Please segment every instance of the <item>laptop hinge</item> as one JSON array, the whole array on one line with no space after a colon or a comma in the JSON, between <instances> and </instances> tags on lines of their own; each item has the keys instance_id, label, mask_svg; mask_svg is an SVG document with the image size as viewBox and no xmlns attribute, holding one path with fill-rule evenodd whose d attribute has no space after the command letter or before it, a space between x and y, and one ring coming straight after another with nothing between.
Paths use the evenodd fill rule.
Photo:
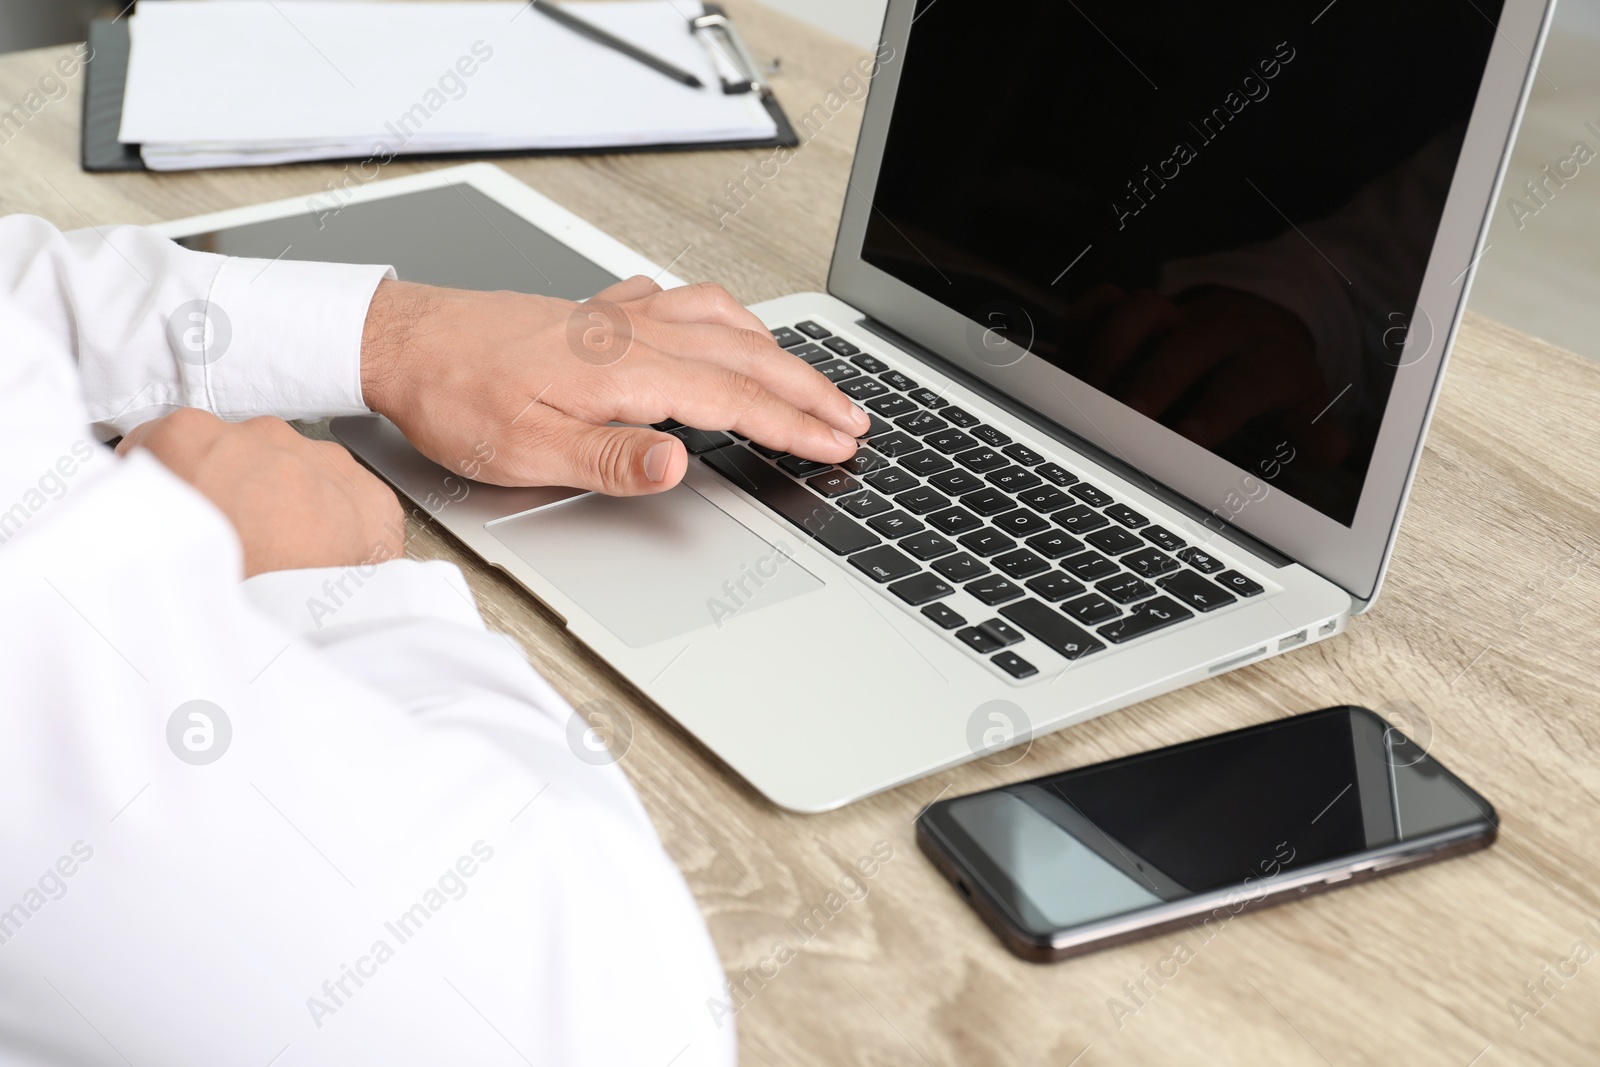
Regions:
<instances>
[{"instance_id":1,"label":"laptop hinge","mask_svg":"<svg viewBox=\"0 0 1600 1067\"><path fill-rule=\"evenodd\" d=\"M1274 548L1219 518L1207 509L1126 462L1003 393L878 320L866 316L857 321L857 325L893 345L937 366L939 370L998 407L1049 436L1062 440L1094 461L1156 497L1166 504L1246 551L1277 567L1286 567L1296 562Z\"/></svg>"}]
</instances>

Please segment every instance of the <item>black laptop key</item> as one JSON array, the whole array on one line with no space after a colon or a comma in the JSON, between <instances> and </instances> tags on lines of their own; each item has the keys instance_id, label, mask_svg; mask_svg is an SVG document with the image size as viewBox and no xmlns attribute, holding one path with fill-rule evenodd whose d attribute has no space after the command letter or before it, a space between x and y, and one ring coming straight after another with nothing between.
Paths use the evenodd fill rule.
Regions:
<instances>
[{"instance_id":1,"label":"black laptop key","mask_svg":"<svg viewBox=\"0 0 1600 1067\"><path fill-rule=\"evenodd\" d=\"M795 329L813 339L821 339L831 336L831 332L814 321L807 320L796 324Z\"/></svg>"},{"instance_id":2,"label":"black laptop key","mask_svg":"<svg viewBox=\"0 0 1600 1067\"><path fill-rule=\"evenodd\" d=\"M924 524L901 510L894 510L873 517L868 520L868 527L889 538L898 538L921 532L925 529Z\"/></svg>"},{"instance_id":3,"label":"black laptop key","mask_svg":"<svg viewBox=\"0 0 1600 1067\"><path fill-rule=\"evenodd\" d=\"M1056 523L1077 534L1084 534L1109 525L1109 521L1100 513L1080 504L1054 513L1052 517Z\"/></svg>"},{"instance_id":4,"label":"black laptop key","mask_svg":"<svg viewBox=\"0 0 1600 1067\"><path fill-rule=\"evenodd\" d=\"M961 545L981 557L987 557L1016 548L1015 541L991 528L986 527L966 533L958 538Z\"/></svg>"},{"instance_id":5,"label":"black laptop key","mask_svg":"<svg viewBox=\"0 0 1600 1067\"><path fill-rule=\"evenodd\" d=\"M895 393L875 398L866 402L866 407L887 419L894 418L913 411L918 410L918 405L903 395Z\"/></svg>"},{"instance_id":6,"label":"black laptop key","mask_svg":"<svg viewBox=\"0 0 1600 1067\"><path fill-rule=\"evenodd\" d=\"M987 445L957 454L956 459L961 465L974 472L981 474L1008 465L1009 461L1001 454Z\"/></svg>"},{"instance_id":7,"label":"black laptop key","mask_svg":"<svg viewBox=\"0 0 1600 1067\"><path fill-rule=\"evenodd\" d=\"M967 592L985 604L991 606L1001 604L1025 595L1020 587L999 575L990 575L975 581L967 583L964 587Z\"/></svg>"},{"instance_id":8,"label":"black laptop key","mask_svg":"<svg viewBox=\"0 0 1600 1067\"><path fill-rule=\"evenodd\" d=\"M967 621L965 618L945 604L934 602L922 608L922 614L944 629L949 630L965 626Z\"/></svg>"},{"instance_id":9,"label":"black laptop key","mask_svg":"<svg viewBox=\"0 0 1600 1067\"><path fill-rule=\"evenodd\" d=\"M1180 565L1176 560L1157 549L1152 547L1147 547L1123 557L1120 561L1123 566L1148 579L1158 578L1179 569Z\"/></svg>"},{"instance_id":10,"label":"black laptop key","mask_svg":"<svg viewBox=\"0 0 1600 1067\"><path fill-rule=\"evenodd\" d=\"M1159 597L1138 605L1122 618L1098 628L1098 633L1111 643L1122 643L1193 617L1193 613L1169 598Z\"/></svg>"},{"instance_id":11,"label":"black laptop key","mask_svg":"<svg viewBox=\"0 0 1600 1067\"><path fill-rule=\"evenodd\" d=\"M823 346L838 355L844 357L854 356L861 351L857 346L839 337L830 337L822 341Z\"/></svg>"},{"instance_id":12,"label":"black laptop key","mask_svg":"<svg viewBox=\"0 0 1600 1067\"><path fill-rule=\"evenodd\" d=\"M1189 547L1177 552L1177 558L1188 564L1204 574L1212 574L1224 568L1224 563L1197 547Z\"/></svg>"},{"instance_id":13,"label":"black laptop key","mask_svg":"<svg viewBox=\"0 0 1600 1067\"><path fill-rule=\"evenodd\" d=\"M838 388L853 399L861 401L891 393L888 387L871 378L858 377L838 384Z\"/></svg>"},{"instance_id":14,"label":"black laptop key","mask_svg":"<svg viewBox=\"0 0 1600 1067\"><path fill-rule=\"evenodd\" d=\"M842 508L859 518L867 518L891 510L893 505L872 490L867 490L852 496L847 496L838 502Z\"/></svg>"},{"instance_id":15,"label":"black laptop key","mask_svg":"<svg viewBox=\"0 0 1600 1067\"><path fill-rule=\"evenodd\" d=\"M857 475L864 475L888 466L888 460L870 449L861 446L853 457L838 465L843 469Z\"/></svg>"},{"instance_id":16,"label":"black laptop key","mask_svg":"<svg viewBox=\"0 0 1600 1067\"><path fill-rule=\"evenodd\" d=\"M900 458L901 465L922 476L927 477L951 469L953 463L947 458L931 450L923 449Z\"/></svg>"},{"instance_id":17,"label":"black laptop key","mask_svg":"<svg viewBox=\"0 0 1600 1067\"><path fill-rule=\"evenodd\" d=\"M806 477L819 472L828 470L833 466L827 463L819 462L792 455L786 455L777 460L778 464L783 470L797 477Z\"/></svg>"},{"instance_id":18,"label":"black laptop key","mask_svg":"<svg viewBox=\"0 0 1600 1067\"><path fill-rule=\"evenodd\" d=\"M1219 574L1215 580L1225 588L1242 597L1252 597L1262 592L1264 587L1236 570L1229 570Z\"/></svg>"},{"instance_id":19,"label":"black laptop key","mask_svg":"<svg viewBox=\"0 0 1600 1067\"><path fill-rule=\"evenodd\" d=\"M1104 508L1104 513L1125 527L1132 529L1136 529L1147 525L1150 520L1140 513L1122 503L1114 503Z\"/></svg>"},{"instance_id":20,"label":"black laptop key","mask_svg":"<svg viewBox=\"0 0 1600 1067\"><path fill-rule=\"evenodd\" d=\"M1142 600L1155 594L1155 588L1142 579L1126 573L1121 573L1096 584L1095 588L1099 593L1120 604L1127 604Z\"/></svg>"},{"instance_id":21,"label":"black laptop key","mask_svg":"<svg viewBox=\"0 0 1600 1067\"><path fill-rule=\"evenodd\" d=\"M785 349L804 343L806 338L801 334L788 326L775 328L771 332L776 343Z\"/></svg>"},{"instance_id":22,"label":"black laptop key","mask_svg":"<svg viewBox=\"0 0 1600 1067\"><path fill-rule=\"evenodd\" d=\"M1081 482L1069 489L1069 492L1091 506L1096 507L1105 507L1113 502L1113 497L1096 487L1086 482Z\"/></svg>"},{"instance_id":23,"label":"black laptop key","mask_svg":"<svg viewBox=\"0 0 1600 1067\"><path fill-rule=\"evenodd\" d=\"M1105 645L1091 634L1042 602L1028 598L1000 609L1000 614L1065 659L1076 660L1084 656L1104 649Z\"/></svg>"},{"instance_id":24,"label":"black laptop key","mask_svg":"<svg viewBox=\"0 0 1600 1067\"><path fill-rule=\"evenodd\" d=\"M678 428L684 424L669 418L655 424L651 424L651 428L665 432L670 431Z\"/></svg>"},{"instance_id":25,"label":"black laptop key","mask_svg":"<svg viewBox=\"0 0 1600 1067\"><path fill-rule=\"evenodd\" d=\"M922 410L901 417L895 420L897 426L901 429L916 436L922 436L946 429L949 425L946 421L929 411Z\"/></svg>"},{"instance_id":26,"label":"black laptop key","mask_svg":"<svg viewBox=\"0 0 1600 1067\"><path fill-rule=\"evenodd\" d=\"M1112 526L1087 535L1085 539L1090 545L1109 555L1118 555L1143 547L1145 542L1121 527Z\"/></svg>"},{"instance_id":27,"label":"black laptop key","mask_svg":"<svg viewBox=\"0 0 1600 1067\"><path fill-rule=\"evenodd\" d=\"M1041 484L1040 478L1024 468L1012 465L990 473L986 476L988 481L1000 488L1013 493L1031 489Z\"/></svg>"},{"instance_id":28,"label":"black laptop key","mask_svg":"<svg viewBox=\"0 0 1600 1067\"><path fill-rule=\"evenodd\" d=\"M964 582L988 574L990 569L987 565L978 560L969 553L961 552L955 555L947 556L934 561L931 565L934 570L953 582Z\"/></svg>"},{"instance_id":29,"label":"black laptop key","mask_svg":"<svg viewBox=\"0 0 1600 1067\"><path fill-rule=\"evenodd\" d=\"M1022 642L1024 638L1022 633L1005 621L995 618L978 624L978 628L1001 642L1001 647L1008 647Z\"/></svg>"},{"instance_id":30,"label":"black laptop key","mask_svg":"<svg viewBox=\"0 0 1600 1067\"><path fill-rule=\"evenodd\" d=\"M918 389L917 383L899 371L891 370L879 375L880 380L896 390L909 391Z\"/></svg>"},{"instance_id":31,"label":"black laptop key","mask_svg":"<svg viewBox=\"0 0 1600 1067\"><path fill-rule=\"evenodd\" d=\"M1033 578L1026 583L1028 589L1048 602L1056 603L1084 592L1086 587L1081 583L1056 570Z\"/></svg>"},{"instance_id":32,"label":"black laptop key","mask_svg":"<svg viewBox=\"0 0 1600 1067\"><path fill-rule=\"evenodd\" d=\"M1015 537L1026 537L1050 530L1050 523L1044 518L1026 509L1018 509L992 519L993 524L999 529Z\"/></svg>"},{"instance_id":33,"label":"black laptop key","mask_svg":"<svg viewBox=\"0 0 1600 1067\"><path fill-rule=\"evenodd\" d=\"M950 495L957 496L985 488L985 483L975 475L963 470L955 469L929 478L929 483Z\"/></svg>"},{"instance_id":34,"label":"black laptop key","mask_svg":"<svg viewBox=\"0 0 1600 1067\"><path fill-rule=\"evenodd\" d=\"M991 657L991 662L1015 678L1020 679L1025 679L1038 674L1038 669L1032 664L1015 653L1010 651L1004 651Z\"/></svg>"},{"instance_id":35,"label":"black laptop key","mask_svg":"<svg viewBox=\"0 0 1600 1067\"><path fill-rule=\"evenodd\" d=\"M765 458L776 460L788 455L788 453L753 442L748 446Z\"/></svg>"},{"instance_id":36,"label":"black laptop key","mask_svg":"<svg viewBox=\"0 0 1600 1067\"><path fill-rule=\"evenodd\" d=\"M1120 568L1114 562L1095 552L1086 552L1062 561L1060 567L1075 577L1086 582L1098 580L1120 572Z\"/></svg>"},{"instance_id":37,"label":"black laptop key","mask_svg":"<svg viewBox=\"0 0 1600 1067\"><path fill-rule=\"evenodd\" d=\"M869 422L869 429L859 436L870 440L893 431L893 426L873 412L868 412Z\"/></svg>"},{"instance_id":38,"label":"black laptop key","mask_svg":"<svg viewBox=\"0 0 1600 1067\"><path fill-rule=\"evenodd\" d=\"M920 560L927 561L949 555L957 550L954 544L938 534L931 531L925 531L903 538L898 543L901 548Z\"/></svg>"},{"instance_id":39,"label":"black laptop key","mask_svg":"<svg viewBox=\"0 0 1600 1067\"><path fill-rule=\"evenodd\" d=\"M847 555L880 543L880 539L859 523L776 470L743 448L717 449L701 456L701 461L837 554Z\"/></svg>"},{"instance_id":40,"label":"black laptop key","mask_svg":"<svg viewBox=\"0 0 1600 1067\"><path fill-rule=\"evenodd\" d=\"M1189 570L1181 570L1157 581L1159 585L1176 600L1188 607L1203 612L1208 612L1236 602L1236 598L1199 574Z\"/></svg>"},{"instance_id":41,"label":"black laptop key","mask_svg":"<svg viewBox=\"0 0 1600 1067\"><path fill-rule=\"evenodd\" d=\"M851 564L879 583L885 583L898 580L920 572L920 566L892 545L882 545L849 557Z\"/></svg>"},{"instance_id":42,"label":"black laptop key","mask_svg":"<svg viewBox=\"0 0 1600 1067\"><path fill-rule=\"evenodd\" d=\"M888 467L873 472L865 477L867 484L884 493L895 494L921 484L914 475L896 467Z\"/></svg>"},{"instance_id":43,"label":"black laptop key","mask_svg":"<svg viewBox=\"0 0 1600 1067\"><path fill-rule=\"evenodd\" d=\"M1074 504L1074 500L1057 488L1050 486L1039 486L1017 494L1017 499L1032 509L1041 513L1048 514Z\"/></svg>"},{"instance_id":44,"label":"black laptop key","mask_svg":"<svg viewBox=\"0 0 1600 1067\"><path fill-rule=\"evenodd\" d=\"M949 454L965 451L977 446L978 442L967 434L957 429L945 429L928 437L926 443L944 453Z\"/></svg>"},{"instance_id":45,"label":"black laptop key","mask_svg":"<svg viewBox=\"0 0 1600 1067\"><path fill-rule=\"evenodd\" d=\"M1083 550L1083 543L1064 532L1052 530L1026 539L1026 544L1032 549L1048 559L1059 559Z\"/></svg>"},{"instance_id":46,"label":"black laptop key","mask_svg":"<svg viewBox=\"0 0 1600 1067\"><path fill-rule=\"evenodd\" d=\"M1043 462L1043 457L1026 446L1019 443L1012 443L1001 450L1015 462L1024 466L1031 467Z\"/></svg>"},{"instance_id":47,"label":"black laptop key","mask_svg":"<svg viewBox=\"0 0 1600 1067\"><path fill-rule=\"evenodd\" d=\"M960 427L971 427L977 425L980 421L977 417L961 408L953 406L947 406L941 410L941 414L953 424Z\"/></svg>"},{"instance_id":48,"label":"black laptop key","mask_svg":"<svg viewBox=\"0 0 1600 1067\"><path fill-rule=\"evenodd\" d=\"M1098 594L1092 593L1069 601L1061 606L1061 610L1085 625L1095 625L1117 617L1121 612L1117 607Z\"/></svg>"},{"instance_id":49,"label":"black laptop key","mask_svg":"<svg viewBox=\"0 0 1600 1067\"><path fill-rule=\"evenodd\" d=\"M873 449L892 459L918 450L923 446L917 440L899 431L895 431L872 439Z\"/></svg>"},{"instance_id":50,"label":"black laptop key","mask_svg":"<svg viewBox=\"0 0 1600 1067\"><path fill-rule=\"evenodd\" d=\"M996 489L986 487L978 491L961 496L960 502L978 514L987 517L1016 509L1016 502L1008 496Z\"/></svg>"},{"instance_id":51,"label":"black laptop key","mask_svg":"<svg viewBox=\"0 0 1600 1067\"><path fill-rule=\"evenodd\" d=\"M861 372L842 359L834 358L813 365L813 369L824 375L830 381L836 384L860 376Z\"/></svg>"},{"instance_id":52,"label":"black laptop key","mask_svg":"<svg viewBox=\"0 0 1600 1067\"><path fill-rule=\"evenodd\" d=\"M842 470L832 469L807 479L807 485L825 497L832 498L856 491L861 488L860 483L852 476Z\"/></svg>"},{"instance_id":53,"label":"black laptop key","mask_svg":"<svg viewBox=\"0 0 1600 1067\"><path fill-rule=\"evenodd\" d=\"M683 442L690 455L699 455L732 444L734 438L720 431L704 431L685 426L681 426L669 432Z\"/></svg>"},{"instance_id":54,"label":"black laptop key","mask_svg":"<svg viewBox=\"0 0 1600 1067\"><path fill-rule=\"evenodd\" d=\"M947 510L930 514L927 518L928 523L948 535L960 535L982 527L983 522L969 511L959 507L953 507Z\"/></svg>"},{"instance_id":55,"label":"black laptop key","mask_svg":"<svg viewBox=\"0 0 1600 1067\"><path fill-rule=\"evenodd\" d=\"M1049 563L1025 549L1017 549L998 556L991 561L998 570L1015 580L1022 580L1049 570Z\"/></svg>"},{"instance_id":56,"label":"black laptop key","mask_svg":"<svg viewBox=\"0 0 1600 1067\"><path fill-rule=\"evenodd\" d=\"M985 443L997 448L1012 443L1012 438L997 429L986 424L982 424L971 428L970 433Z\"/></svg>"},{"instance_id":57,"label":"black laptop key","mask_svg":"<svg viewBox=\"0 0 1600 1067\"><path fill-rule=\"evenodd\" d=\"M950 506L950 499L928 487L919 487L896 496L895 503L912 514L921 515Z\"/></svg>"},{"instance_id":58,"label":"black laptop key","mask_svg":"<svg viewBox=\"0 0 1600 1067\"><path fill-rule=\"evenodd\" d=\"M802 359L809 364L814 365L834 358L832 353L813 343L808 342L787 350L793 355Z\"/></svg>"},{"instance_id":59,"label":"black laptop key","mask_svg":"<svg viewBox=\"0 0 1600 1067\"><path fill-rule=\"evenodd\" d=\"M889 369L887 364L871 354L863 352L852 357L850 361L856 366L868 373L880 375Z\"/></svg>"},{"instance_id":60,"label":"black laptop key","mask_svg":"<svg viewBox=\"0 0 1600 1067\"><path fill-rule=\"evenodd\" d=\"M1002 647L1001 640L977 627L968 627L957 632L955 637L980 654L987 654L993 652Z\"/></svg>"},{"instance_id":61,"label":"black laptop key","mask_svg":"<svg viewBox=\"0 0 1600 1067\"><path fill-rule=\"evenodd\" d=\"M1036 473L1058 486L1069 486L1078 481L1077 477L1067 470L1052 462L1043 464L1035 468Z\"/></svg>"},{"instance_id":62,"label":"black laptop key","mask_svg":"<svg viewBox=\"0 0 1600 1067\"><path fill-rule=\"evenodd\" d=\"M920 606L950 595L954 592L954 588L934 575L926 573L920 573L914 576L898 581L888 587L891 592L911 606Z\"/></svg>"},{"instance_id":63,"label":"black laptop key","mask_svg":"<svg viewBox=\"0 0 1600 1067\"><path fill-rule=\"evenodd\" d=\"M918 403L931 409L940 409L946 407L950 402L930 389L916 387L914 385L905 387L909 396Z\"/></svg>"},{"instance_id":64,"label":"black laptop key","mask_svg":"<svg viewBox=\"0 0 1600 1067\"><path fill-rule=\"evenodd\" d=\"M1177 552L1185 547L1186 542L1161 526L1156 525L1142 531L1143 537L1160 548L1168 552Z\"/></svg>"}]
</instances>

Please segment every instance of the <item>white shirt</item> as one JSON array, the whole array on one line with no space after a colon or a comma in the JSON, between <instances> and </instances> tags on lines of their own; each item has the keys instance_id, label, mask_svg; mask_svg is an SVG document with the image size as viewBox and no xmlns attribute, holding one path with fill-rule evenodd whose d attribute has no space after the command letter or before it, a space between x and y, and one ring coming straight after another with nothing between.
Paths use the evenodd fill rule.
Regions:
<instances>
[{"instance_id":1,"label":"white shirt","mask_svg":"<svg viewBox=\"0 0 1600 1067\"><path fill-rule=\"evenodd\" d=\"M735 1058L721 969L694 901L619 767L580 760L568 738L573 711L507 640L487 631L455 566L400 560L360 569L274 572L242 582L239 541L221 513L144 452L118 460L95 439L186 404L232 418L360 413L359 342L369 298L385 269L229 259L183 250L137 227L61 234L37 218L0 219L0 989L0 1064L217 1065L386 1064L723 1065ZM207 338L182 314L174 344L167 319L189 302L209 299L228 319ZM309 607L343 585L333 614Z\"/></svg>"}]
</instances>

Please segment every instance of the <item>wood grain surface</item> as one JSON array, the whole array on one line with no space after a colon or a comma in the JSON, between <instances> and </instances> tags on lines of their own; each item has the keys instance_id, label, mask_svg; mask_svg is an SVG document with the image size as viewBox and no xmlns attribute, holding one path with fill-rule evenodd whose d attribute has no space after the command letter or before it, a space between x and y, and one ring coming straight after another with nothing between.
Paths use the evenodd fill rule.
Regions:
<instances>
[{"instance_id":1,"label":"wood grain surface","mask_svg":"<svg viewBox=\"0 0 1600 1067\"><path fill-rule=\"evenodd\" d=\"M1014 766L967 765L819 817L780 812L723 769L520 591L429 524L411 530L409 554L459 562L492 626L512 636L574 704L602 698L626 710L634 737L622 761L694 891L738 993L732 998L745 1064L1316 1064L1565 1065L1600 1061L1600 871L1600 518L1599 366L1472 315L1462 329L1387 584L1377 607L1342 636L1038 740ZM1011 958L914 848L911 820L931 800L1345 701L1388 710L1498 807L1504 827L1492 850L1235 920L1213 937L1166 937L1051 966ZM823 286L862 104L849 100L739 212L718 224L724 185L770 154L764 150L515 159L505 169L686 278L720 280L745 302ZM163 220L318 191L341 174L335 165L175 174L88 175L77 168L80 76L0 145L0 212L34 212L63 227ZM855 50L752 3L729 1L756 54L783 58L776 91L793 117L811 110L854 68ZM65 48L0 57L0 110L25 97ZM842 876L873 851L890 856L835 912L826 908ZM811 936L797 922L821 905L829 919ZM762 693L750 692L750 729L761 730ZM393 162L383 178L439 166Z\"/></svg>"}]
</instances>

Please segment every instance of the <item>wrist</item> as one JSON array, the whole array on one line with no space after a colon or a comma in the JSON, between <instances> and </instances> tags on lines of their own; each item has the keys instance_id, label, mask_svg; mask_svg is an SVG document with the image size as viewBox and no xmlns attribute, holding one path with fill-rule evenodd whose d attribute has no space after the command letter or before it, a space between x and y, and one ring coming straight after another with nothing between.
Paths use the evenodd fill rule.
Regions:
<instances>
[{"instance_id":1,"label":"wrist","mask_svg":"<svg viewBox=\"0 0 1600 1067\"><path fill-rule=\"evenodd\" d=\"M435 304L429 286L386 279L378 284L370 303L363 330L360 358L360 378L363 404L375 412L389 417L398 409L410 378L407 369L414 359L418 343L418 326Z\"/></svg>"}]
</instances>

